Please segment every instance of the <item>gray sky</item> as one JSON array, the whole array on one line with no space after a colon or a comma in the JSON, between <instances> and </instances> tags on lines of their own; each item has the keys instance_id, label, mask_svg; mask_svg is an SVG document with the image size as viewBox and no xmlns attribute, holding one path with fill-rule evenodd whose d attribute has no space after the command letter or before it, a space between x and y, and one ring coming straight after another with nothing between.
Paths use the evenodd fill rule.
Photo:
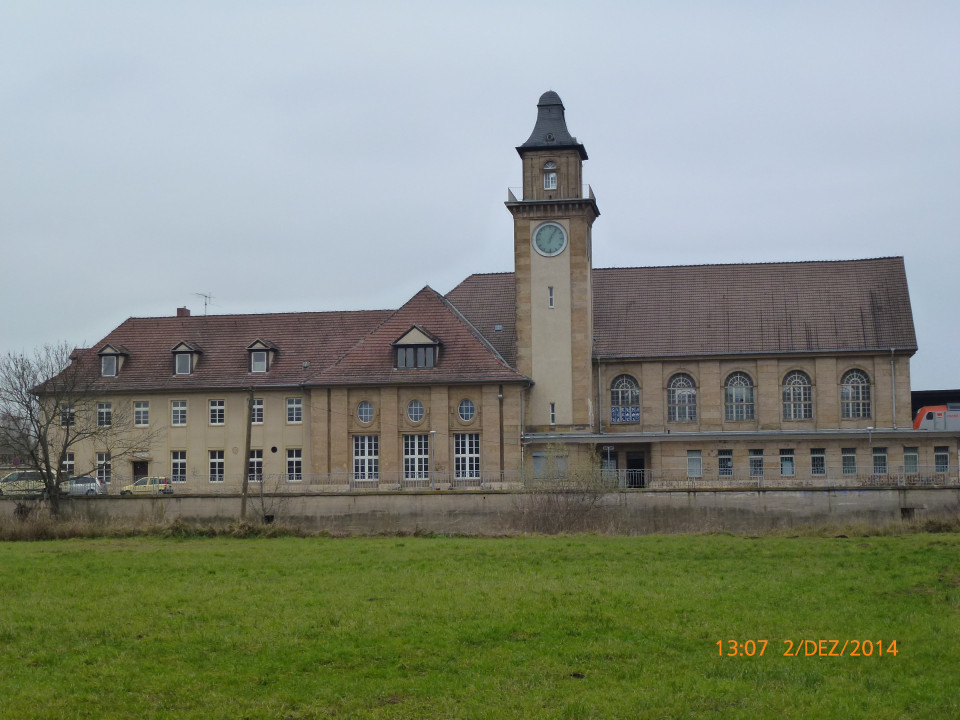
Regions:
<instances>
[{"instance_id":1,"label":"gray sky","mask_svg":"<svg viewBox=\"0 0 960 720\"><path fill-rule=\"evenodd\" d=\"M94 343L129 316L172 315L179 305L203 313L202 292L215 296L209 312L232 313L398 307L426 283L444 294L472 272L512 271L512 222L504 203L507 187L520 185L520 162L515 149L532 131L539 94L553 88L564 101L569 129L589 150L585 171L602 213L593 230L596 267L905 256L920 350L912 362L913 389L960 388L957 280L960 256L960 6L956 0L789 2L402 2L51 2L5 0L0 9L0 238L2 258L0 352L28 350L47 342Z\"/></svg>"}]
</instances>

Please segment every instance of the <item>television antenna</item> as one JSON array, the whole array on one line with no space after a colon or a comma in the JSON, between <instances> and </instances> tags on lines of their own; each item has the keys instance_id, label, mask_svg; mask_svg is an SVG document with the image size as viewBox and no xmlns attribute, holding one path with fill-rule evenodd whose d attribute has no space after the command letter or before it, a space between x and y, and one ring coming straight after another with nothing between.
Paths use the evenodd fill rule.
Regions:
<instances>
[{"instance_id":1,"label":"television antenna","mask_svg":"<svg viewBox=\"0 0 960 720\"><path fill-rule=\"evenodd\" d=\"M211 304L214 297L212 294L206 293L192 293L196 296L202 297L204 300L204 315L207 315L207 307Z\"/></svg>"}]
</instances>

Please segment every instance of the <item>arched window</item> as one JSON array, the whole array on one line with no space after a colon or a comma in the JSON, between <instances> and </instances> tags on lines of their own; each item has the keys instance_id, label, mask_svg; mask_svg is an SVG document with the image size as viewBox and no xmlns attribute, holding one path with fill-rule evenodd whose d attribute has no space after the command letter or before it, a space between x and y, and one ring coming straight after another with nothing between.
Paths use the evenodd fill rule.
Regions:
<instances>
[{"instance_id":1,"label":"arched window","mask_svg":"<svg viewBox=\"0 0 960 720\"><path fill-rule=\"evenodd\" d=\"M809 419L813 418L812 407L812 386L809 376L801 371L792 371L784 377L782 388L783 406L783 420L798 420Z\"/></svg>"},{"instance_id":2,"label":"arched window","mask_svg":"<svg viewBox=\"0 0 960 720\"><path fill-rule=\"evenodd\" d=\"M696 385L692 377L684 373L678 373L669 380L667 387L668 421L673 422L694 422L697 418L697 396Z\"/></svg>"},{"instance_id":3,"label":"arched window","mask_svg":"<svg viewBox=\"0 0 960 720\"><path fill-rule=\"evenodd\" d=\"M845 373L841 380L841 417L845 419L866 418L871 417L870 381L866 373L858 369L854 369Z\"/></svg>"},{"instance_id":4,"label":"arched window","mask_svg":"<svg viewBox=\"0 0 960 720\"><path fill-rule=\"evenodd\" d=\"M623 374L615 377L611 384L611 423L636 423L640 421L639 385L635 378L627 374Z\"/></svg>"},{"instance_id":5,"label":"arched window","mask_svg":"<svg viewBox=\"0 0 960 720\"><path fill-rule=\"evenodd\" d=\"M544 165L543 169L544 187L545 190L557 190L557 166L555 161L547 161Z\"/></svg>"},{"instance_id":6,"label":"arched window","mask_svg":"<svg viewBox=\"0 0 960 720\"><path fill-rule=\"evenodd\" d=\"M725 417L727 421L742 421L753 420L755 416L754 403L754 388L751 377L743 372L738 371L729 375L725 384Z\"/></svg>"}]
</instances>

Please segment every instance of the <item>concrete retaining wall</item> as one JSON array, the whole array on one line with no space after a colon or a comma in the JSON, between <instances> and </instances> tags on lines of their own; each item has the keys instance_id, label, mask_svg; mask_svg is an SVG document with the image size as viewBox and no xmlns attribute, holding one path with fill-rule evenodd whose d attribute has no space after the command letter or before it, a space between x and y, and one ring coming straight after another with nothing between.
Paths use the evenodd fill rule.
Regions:
<instances>
[{"instance_id":1,"label":"concrete retaining wall","mask_svg":"<svg viewBox=\"0 0 960 720\"><path fill-rule=\"evenodd\" d=\"M804 525L860 523L883 525L904 520L949 519L960 515L960 488L937 488L933 489L645 491L625 491L593 496L575 494L488 492L413 492L330 495L288 495L248 500L248 519L256 521L269 514L277 521L309 529L343 533L429 532L486 535L545 530L593 531L632 534L710 531L748 532ZM196 523L228 523L239 518L240 500L239 496L212 495L138 498L112 496L67 498L63 502L65 516L93 521L168 523L177 518ZM0 497L0 522L14 522L15 501Z\"/></svg>"}]
</instances>

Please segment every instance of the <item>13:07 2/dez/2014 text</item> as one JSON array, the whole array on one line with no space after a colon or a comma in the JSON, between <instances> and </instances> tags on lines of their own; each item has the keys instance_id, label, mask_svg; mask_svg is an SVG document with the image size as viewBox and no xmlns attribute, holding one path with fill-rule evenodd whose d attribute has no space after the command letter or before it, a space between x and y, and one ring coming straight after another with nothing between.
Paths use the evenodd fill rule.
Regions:
<instances>
[{"instance_id":1,"label":"13:07 2/dez/2014 text","mask_svg":"<svg viewBox=\"0 0 960 720\"><path fill-rule=\"evenodd\" d=\"M898 656L897 640L830 640L784 640L782 655L786 657L847 657ZM717 640L719 657L762 657L768 648L769 641L764 639L739 641L741 640Z\"/></svg>"}]
</instances>

